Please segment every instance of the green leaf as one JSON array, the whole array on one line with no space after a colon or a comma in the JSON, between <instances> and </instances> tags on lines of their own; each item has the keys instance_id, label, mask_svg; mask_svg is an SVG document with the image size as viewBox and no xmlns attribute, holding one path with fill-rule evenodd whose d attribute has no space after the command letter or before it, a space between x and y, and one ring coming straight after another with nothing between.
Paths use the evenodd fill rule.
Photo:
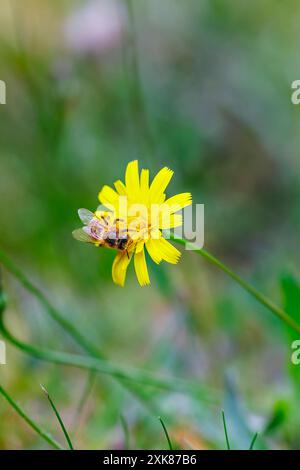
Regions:
<instances>
[{"instance_id":1,"label":"green leaf","mask_svg":"<svg viewBox=\"0 0 300 470\"><path fill-rule=\"evenodd\" d=\"M263 434L266 435L266 434L271 435L275 433L283 424L286 420L288 415L289 410L289 406L287 402L283 400L278 400L274 405L273 411L268 421L265 426L265 428Z\"/></svg>"}]
</instances>

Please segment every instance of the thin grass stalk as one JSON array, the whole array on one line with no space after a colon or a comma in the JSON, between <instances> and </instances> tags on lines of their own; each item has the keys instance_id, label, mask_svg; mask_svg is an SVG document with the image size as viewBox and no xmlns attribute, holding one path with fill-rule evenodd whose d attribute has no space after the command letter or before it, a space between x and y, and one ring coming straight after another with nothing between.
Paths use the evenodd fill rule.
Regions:
<instances>
[{"instance_id":1,"label":"thin grass stalk","mask_svg":"<svg viewBox=\"0 0 300 470\"><path fill-rule=\"evenodd\" d=\"M230 450L230 444L228 436L226 421L225 416L224 410L222 410L222 418L224 431L226 442L227 450Z\"/></svg>"},{"instance_id":2,"label":"thin grass stalk","mask_svg":"<svg viewBox=\"0 0 300 470\"><path fill-rule=\"evenodd\" d=\"M49 444L53 447L58 450L65 450L63 446L58 442L46 431L40 426L31 418L28 415L15 401L6 391L0 384L0 393L14 409L25 422L39 435Z\"/></svg>"},{"instance_id":3,"label":"thin grass stalk","mask_svg":"<svg viewBox=\"0 0 300 470\"><path fill-rule=\"evenodd\" d=\"M162 418L160 417L159 416L159 420L162 426L166 439L168 443L169 450L173 451L173 447L169 434Z\"/></svg>"},{"instance_id":4,"label":"thin grass stalk","mask_svg":"<svg viewBox=\"0 0 300 470\"><path fill-rule=\"evenodd\" d=\"M258 436L258 433L255 433L252 440L250 445L249 450L253 450L254 446L255 443Z\"/></svg>"},{"instance_id":5,"label":"thin grass stalk","mask_svg":"<svg viewBox=\"0 0 300 470\"><path fill-rule=\"evenodd\" d=\"M71 440L63 421L51 397L48 392L42 384L41 387L47 398L49 402L51 407L53 410L61 428L69 446L70 450L74 450L74 448Z\"/></svg>"},{"instance_id":6,"label":"thin grass stalk","mask_svg":"<svg viewBox=\"0 0 300 470\"><path fill-rule=\"evenodd\" d=\"M126 450L130 450L130 436L129 427L124 415L121 414L120 417L121 425L123 430L124 436L124 446Z\"/></svg>"}]
</instances>

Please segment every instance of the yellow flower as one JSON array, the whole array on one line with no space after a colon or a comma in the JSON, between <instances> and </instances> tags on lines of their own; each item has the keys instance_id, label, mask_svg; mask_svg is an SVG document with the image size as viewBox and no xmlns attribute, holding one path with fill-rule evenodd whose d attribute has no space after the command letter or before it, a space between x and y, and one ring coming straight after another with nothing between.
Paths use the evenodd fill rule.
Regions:
<instances>
[{"instance_id":1,"label":"yellow flower","mask_svg":"<svg viewBox=\"0 0 300 470\"><path fill-rule=\"evenodd\" d=\"M164 166L157 174L150 185L149 180L149 169L142 169L139 175L138 161L134 160L127 165L124 184L120 179L114 183L114 189L106 185L102 188L98 195L100 203L108 209L106 211L98 210L93 214L87 216L87 212L78 212L86 227L73 232L75 238L99 245L109 246L118 250L112 268L113 281L119 285L124 286L128 266L132 258L134 258L134 267L139 284L143 286L150 283L145 254L145 248L154 262L159 264L162 260L176 265L181 254L176 248L163 237L163 230L177 227L182 225L182 215L176 213L186 206L190 205L192 201L190 193L180 193L166 200L165 191L173 175L173 171ZM102 243L103 231L106 232L106 241ZM113 227L115 237L112 235Z\"/></svg>"}]
</instances>

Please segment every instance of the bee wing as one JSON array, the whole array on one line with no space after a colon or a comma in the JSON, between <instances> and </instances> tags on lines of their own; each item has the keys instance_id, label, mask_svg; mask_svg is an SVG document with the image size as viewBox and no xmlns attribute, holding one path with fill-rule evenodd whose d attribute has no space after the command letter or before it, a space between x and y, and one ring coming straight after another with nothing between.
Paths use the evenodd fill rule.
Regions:
<instances>
[{"instance_id":1,"label":"bee wing","mask_svg":"<svg viewBox=\"0 0 300 470\"><path fill-rule=\"evenodd\" d=\"M78 213L79 217L84 224L87 225L90 223L95 216L92 212L86 209L82 208L78 210Z\"/></svg>"},{"instance_id":2,"label":"bee wing","mask_svg":"<svg viewBox=\"0 0 300 470\"><path fill-rule=\"evenodd\" d=\"M77 229L72 232L73 237L77 240L82 242L91 243L93 242L93 239L81 228Z\"/></svg>"}]
</instances>

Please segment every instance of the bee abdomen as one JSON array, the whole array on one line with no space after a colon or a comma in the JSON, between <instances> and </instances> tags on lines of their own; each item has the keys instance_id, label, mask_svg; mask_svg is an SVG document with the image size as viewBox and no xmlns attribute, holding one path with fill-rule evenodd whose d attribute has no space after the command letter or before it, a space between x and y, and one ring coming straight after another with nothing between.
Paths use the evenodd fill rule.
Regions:
<instances>
[{"instance_id":1,"label":"bee abdomen","mask_svg":"<svg viewBox=\"0 0 300 470\"><path fill-rule=\"evenodd\" d=\"M126 238L122 238L118 240L117 241L117 246L119 250L125 250L127 245L127 240Z\"/></svg>"},{"instance_id":2,"label":"bee abdomen","mask_svg":"<svg viewBox=\"0 0 300 470\"><path fill-rule=\"evenodd\" d=\"M118 246L118 241L117 239L107 238L106 237L106 242L110 247L114 247Z\"/></svg>"}]
</instances>

